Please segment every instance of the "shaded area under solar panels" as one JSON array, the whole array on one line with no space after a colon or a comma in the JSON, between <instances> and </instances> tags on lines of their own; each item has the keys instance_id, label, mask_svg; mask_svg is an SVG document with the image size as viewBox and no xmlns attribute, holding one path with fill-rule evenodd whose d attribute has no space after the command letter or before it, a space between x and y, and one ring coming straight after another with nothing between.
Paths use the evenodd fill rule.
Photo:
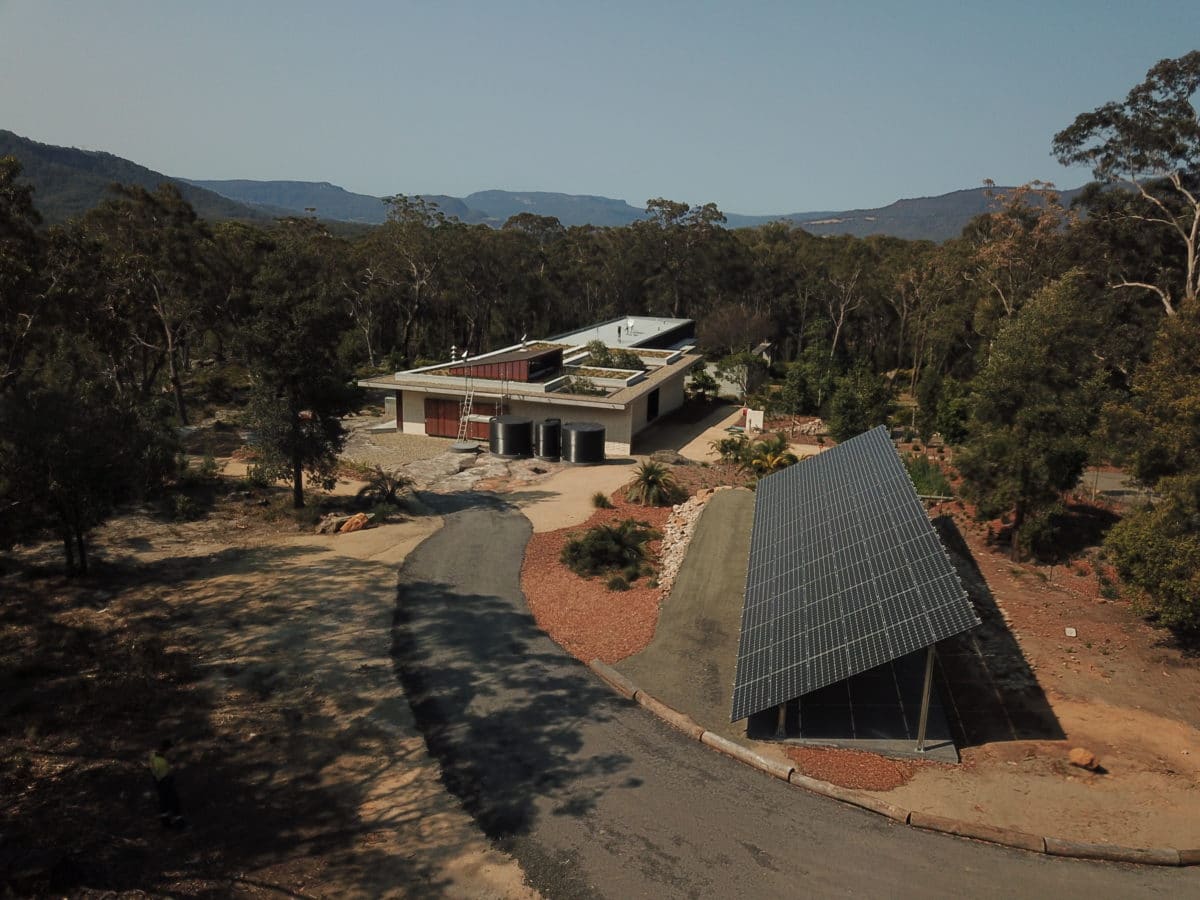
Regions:
<instances>
[{"instance_id":1,"label":"shaded area under solar panels","mask_svg":"<svg viewBox=\"0 0 1200 900\"><path fill-rule=\"evenodd\" d=\"M976 626L979 622L954 567L931 524L884 426L879 427L758 482L731 716L734 722L869 670Z\"/></svg>"},{"instance_id":2,"label":"shaded area under solar panels","mask_svg":"<svg viewBox=\"0 0 1200 900\"><path fill-rule=\"evenodd\" d=\"M865 750L893 756L910 756L949 762L959 761L954 739L957 729L951 726L941 699L941 678L935 678L927 726L925 752L919 754L915 748L923 687L926 651L918 651L807 694L787 703L785 733L779 734L777 710L773 708L751 716L747 724L747 737L760 740L776 740L799 744Z\"/></svg>"}]
</instances>

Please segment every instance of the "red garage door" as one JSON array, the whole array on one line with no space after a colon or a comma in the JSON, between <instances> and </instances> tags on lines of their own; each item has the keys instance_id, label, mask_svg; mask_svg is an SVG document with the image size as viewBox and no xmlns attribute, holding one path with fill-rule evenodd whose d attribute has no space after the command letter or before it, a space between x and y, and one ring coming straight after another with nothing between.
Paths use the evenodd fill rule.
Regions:
<instances>
[{"instance_id":1,"label":"red garage door","mask_svg":"<svg viewBox=\"0 0 1200 900\"><path fill-rule=\"evenodd\" d=\"M426 398L424 402L425 412L425 428L427 436L458 437L460 414L460 401L451 399ZM469 423L467 438L484 441L489 439L489 424L485 421L474 421ZM495 404L475 402L472 411L473 415L489 417L495 415Z\"/></svg>"}]
</instances>

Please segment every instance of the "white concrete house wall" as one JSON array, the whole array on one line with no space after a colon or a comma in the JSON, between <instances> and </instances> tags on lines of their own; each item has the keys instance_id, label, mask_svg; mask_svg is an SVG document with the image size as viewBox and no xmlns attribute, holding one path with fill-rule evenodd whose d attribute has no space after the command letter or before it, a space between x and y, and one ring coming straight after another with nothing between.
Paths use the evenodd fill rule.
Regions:
<instances>
[{"instance_id":1,"label":"white concrete house wall","mask_svg":"<svg viewBox=\"0 0 1200 900\"><path fill-rule=\"evenodd\" d=\"M611 456L629 456L635 436L684 403L686 374L701 358L690 353L691 320L624 317L552 340L571 348L595 337L609 345L637 349L643 344L651 369L605 396L559 393L553 379L530 382L499 379L493 374L469 379L443 371L451 365L465 365L460 361L360 380L362 386L384 391L387 419L394 418L396 430L410 434L427 435L426 402L429 398L460 403L468 391L474 391L476 416L487 415L498 400L503 413L526 417L535 422L554 417L566 422L595 422L605 427L605 453ZM487 366L489 359L497 359L496 365L506 365L522 354L541 353L535 341L529 351L524 344L472 358L471 364ZM658 412L653 420L647 420L649 394L658 392ZM652 343L658 335L673 349L665 351ZM447 423L443 416L433 433L443 433Z\"/></svg>"}]
</instances>

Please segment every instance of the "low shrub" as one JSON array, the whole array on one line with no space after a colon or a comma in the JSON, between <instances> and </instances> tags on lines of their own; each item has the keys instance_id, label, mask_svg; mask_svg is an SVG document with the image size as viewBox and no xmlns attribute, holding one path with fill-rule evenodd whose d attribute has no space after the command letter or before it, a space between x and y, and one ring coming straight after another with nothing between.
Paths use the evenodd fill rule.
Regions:
<instances>
[{"instance_id":1,"label":"low shrub","mask_svg":"<svg viewBox=\"0 0 1200 900\"><path fill-rule=\"evenodd\" d=\"M210 449L205 454L199 467L198 473L201 478L208 480L215 479L221 470L221 466L219 465Z\"/></svg>"},{"instance_id":2,"label":"low shrub","mask_svg":"<svg viewBox=\"0 0 1200 900\"><path fill-rule=\"evenodd\" d=\"M272 485L274 480L264 467L256 464L248 467L245 478L248 485L251 489L264 489L268 488Z\"/></svg>"},{"instance_id":3,"label":"low shrub","mask_svg":"<svg viewBox=\"0 0 1200 900\"><path fill-rule=\"evenodd\" d=\"M612 502L606 494L600 491L598 491L592 495L591 501L594 508L601 509L610 509L614 508Z\"/></svg>"},{"instance_id":4,"label":"low shrub","mask_svg":"<svg viewBox=\"0 0 1200 900\"><path fill-rule=\"evenodd\" d=\"M641 505L660 506L672 505L680 499L681 492L670 469L661 463L649 461L640 464L635 473L634 480L627 493L627 499Z\"/></svg>"},{"instance_id":5,"label":"low shrub","mask_svg":"<svg viewBox=\"0 0 1200 900\"><path fill-rule=\"evenodd\" d=\"M910 477L918 494L925 496L953 496L953 488L939 465L923 455L911 454L906 456L904 461Z\"/></svg>"},{"instance_id":6,"label":"low shrub","mask_svg":"<svg viewBox=\"0 0 1200 900\"><path fill-rule=\"evenodd\" d=\"M403 517L398 510L398 506L393 504L384 502L375 504L368 512L373 514L372 524L380 525L390 521L401 521Z\"/></svg>"},{"instance_id":7,"label":"low shrub","mask_svg":"<svg viewBox=\"0 0 1200 900\"><path fill-rule=\"evenodd\" d=\"M561 561L575 573L585 577L620 572L632 573L630 580L636 579L641 565L645 561L648 543L660 535L647 523L626 519L617 523L596 526L568 541L562 550Z\"/></svg>"},{"instance_id":8,"label":"low shrub","mask_svg":"<svg viewBox=\"0 0 1200 900\"><path fill-rule=\"evenodd\" d=\"M375 507L383 505L397 507L402 504L401 494L410 489L414 480L408 476L398 472L390 472L377 465L368 476L367 483L358 493L358 499L371 503Z\"/></svg>"},{"instance_id":9,"label":"low shrub","mask_svg":"<svg viewBox=\"0 0 1200 900\"><path fill-rule=\"evenodd\" d=\"M192 497L186 494L179 493L172 496L171 503L173 518L179 521L187 521L199 518L202 513L200 506Z\"/></svg>"}]
</instances>

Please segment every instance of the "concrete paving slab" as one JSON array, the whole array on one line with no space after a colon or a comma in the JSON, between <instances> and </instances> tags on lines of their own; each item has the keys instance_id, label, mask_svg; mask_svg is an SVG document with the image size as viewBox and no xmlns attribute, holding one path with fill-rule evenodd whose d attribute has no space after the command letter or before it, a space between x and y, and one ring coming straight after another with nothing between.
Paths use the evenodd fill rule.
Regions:
<instances>
[{"instance_id":1,"label":"concrete paving slab","mask_svg":"<svg viewBox=\"0 0 1200 900\"><path fill-rule=\"evenodd\" d=\"M668 705L688 715L704 727L730 739L744 739L744 727L728 723L754 504L754 494L744 489L715 492L700 517L686 559L669 597L665 600L653 641L646 649L616 664L615 668Z\"/></svg>"}]
</instances>

